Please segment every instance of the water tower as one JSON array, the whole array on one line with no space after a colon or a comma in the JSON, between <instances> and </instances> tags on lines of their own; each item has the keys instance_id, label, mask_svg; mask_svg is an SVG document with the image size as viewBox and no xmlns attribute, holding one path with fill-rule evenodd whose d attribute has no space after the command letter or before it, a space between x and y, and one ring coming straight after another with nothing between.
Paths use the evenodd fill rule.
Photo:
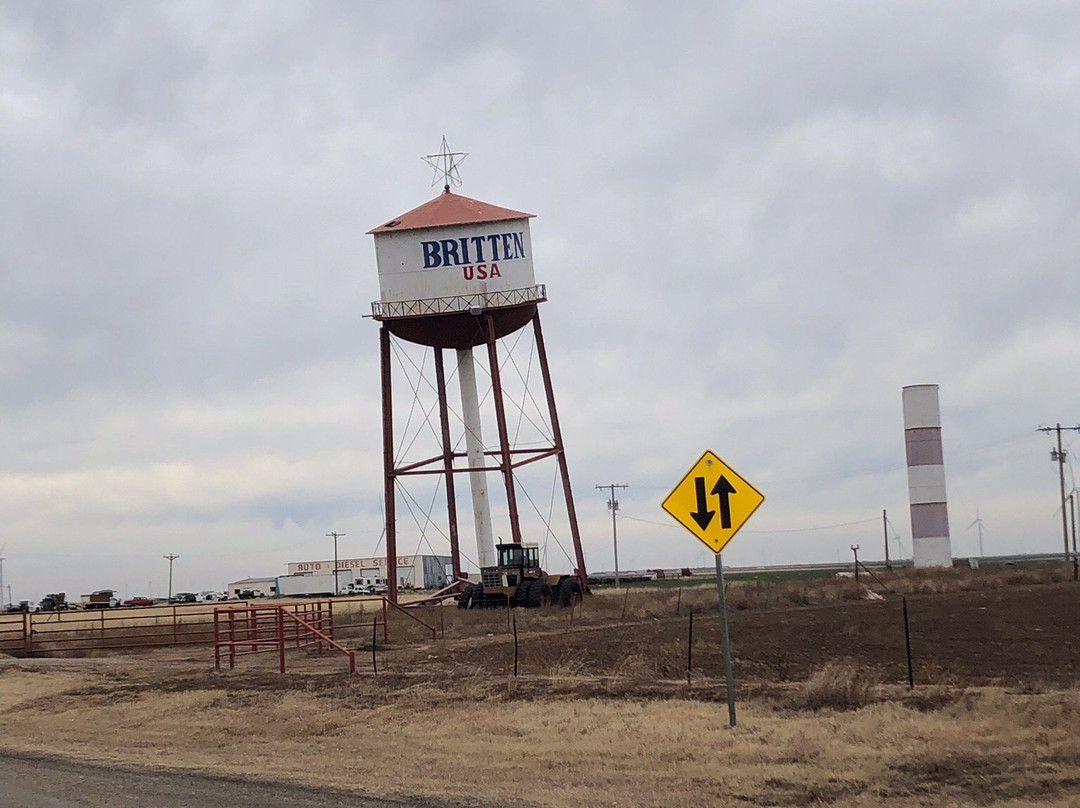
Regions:
<instances>
[{"instance_id":1,"label":"water tower","mask_svg":"<svg viewBox=\"0 0 1080 808\"><path fill-rule=\"evenodd\" d=\"M463 579L454 477L468 474L479 567L497 564L488 485L496 472L504 490L509 529L498 533L514 543L523 543L514 469L550 458L557 462L577 572L584 591L587 578L568 471L537 306L546 300L546 287L535 283L529 221L534 215L504 208L453 193L450 186L458 184L457 165L465 155L449 151L444 137L440 154L426 157L443 182L441 195L369 231L374 238L381 299L372 304L373 319L381 323L380 331L387 572L390 600L397 602L397 481L406 475L443 475L449 538L454 580ZM441 453L401 465L395 461L391 337L433 349L441 438ZM516 446L510 437L500 367L500 340L528 326L532 327L552 438L546 445ZM455 352L465 452L457 450L452 436L444 356L447 349ZM484 406L494 410L498 448L485 448L476 366L485 353L491 393L483 399Z\"/></svg>"}]
</instances>

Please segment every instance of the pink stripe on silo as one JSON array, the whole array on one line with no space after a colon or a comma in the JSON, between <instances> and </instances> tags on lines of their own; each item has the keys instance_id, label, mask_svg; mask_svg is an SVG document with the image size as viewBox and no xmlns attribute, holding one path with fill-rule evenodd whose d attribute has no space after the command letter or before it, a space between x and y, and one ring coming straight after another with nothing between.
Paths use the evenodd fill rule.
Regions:
<instances>
[{"instance_id":1,"label":"pink stripe on silo","mask_svg":"<svg viewBox=\"0 0 1080 808\"><path fill-rule=\"evenodd\" d=\"M945 502L938 503L910 504L911 527L913 539L917 538L938 537L949 537L947 506Z\"/></svg>"},{"instance_id":2,"label":"pink stripe on silo","mask_svg":"<svg viewBox=\"0 0 1080 808\"><path fill-rule=\"evenodd\" d=\"M940 427L922 427L905 430L905 443L908 466L943 465L943 453Z\"/></svg>"}]
</instances>

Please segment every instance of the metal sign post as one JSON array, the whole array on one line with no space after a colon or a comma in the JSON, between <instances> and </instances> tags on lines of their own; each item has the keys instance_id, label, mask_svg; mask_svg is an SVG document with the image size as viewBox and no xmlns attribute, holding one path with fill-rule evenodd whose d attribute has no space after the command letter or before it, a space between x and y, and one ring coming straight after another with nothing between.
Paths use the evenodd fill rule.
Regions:
<instances>
[{"instance_id":1,"label":"metal sign post","mask_svg":"<svg viewBox=\"0 0 1080 808\"><path fill-rule=\"evenodd\" d=\"M734 728L736 724L735 690L726 598L726 588L724 582L721 554L717 553L715 557L720 614L722 622L722 640L729 719L729 726Z\"/></svg>"}]
</instances>

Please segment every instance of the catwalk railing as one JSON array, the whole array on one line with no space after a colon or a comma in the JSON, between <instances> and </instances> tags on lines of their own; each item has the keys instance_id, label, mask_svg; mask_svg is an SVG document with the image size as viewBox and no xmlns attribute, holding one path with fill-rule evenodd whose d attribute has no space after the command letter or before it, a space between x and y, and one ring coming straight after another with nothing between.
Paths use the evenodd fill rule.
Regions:
<instances>
[{"instance_id":1,"label":"catwalk railing","mask_svg":"<svg viewBox=\"0 0 1080 808\"><path fill-rule=\"evenodd\" d=\"M378 320L436 315L518 306L546 301L546 285L541 284L531 287L511 290L403 301L376 301L372 303L372 317Z\"/></svg>"}]
</instances>

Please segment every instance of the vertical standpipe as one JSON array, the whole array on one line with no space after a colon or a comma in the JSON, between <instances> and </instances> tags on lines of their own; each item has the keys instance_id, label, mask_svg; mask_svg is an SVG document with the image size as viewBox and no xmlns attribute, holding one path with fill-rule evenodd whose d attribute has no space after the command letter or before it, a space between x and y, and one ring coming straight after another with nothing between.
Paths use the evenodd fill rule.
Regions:
<instances>
[{"instance_id":1,"label":"vertical standpipe","mask_svg":"<svg viewBox=\"0 0 1080 808\"><path fill-rule=\"evenodd\" d=\"M915 567L950 567L952 563L944 472L938 385L913 385L903 387L902 394L914 562Z\"/></svg>"},{"instance_id":2,"label":"vertical standpipe","mask_svg":"<svg viewBox=\"0 0 1080 808\"><path fill-rule=\"evenodd\" d=\"M487 487L486 472L482 470L485 460L473 350L469 348L457 349L458 375L462 404L462 413L465 431L466 450L470 469L469 473L479 567L496 566L496 559Z\"/></svg>"}]
</instances>

